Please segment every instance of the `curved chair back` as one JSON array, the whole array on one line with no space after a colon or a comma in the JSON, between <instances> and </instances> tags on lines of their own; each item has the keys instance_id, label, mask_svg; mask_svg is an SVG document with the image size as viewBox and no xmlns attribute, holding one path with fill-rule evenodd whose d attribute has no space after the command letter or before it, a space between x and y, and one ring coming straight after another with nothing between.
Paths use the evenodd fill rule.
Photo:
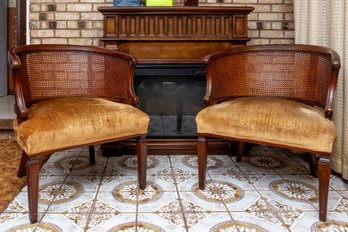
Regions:
<instances>
[{"instance_id":1,"label":"curved chair back","mask_svg":"<svg viewBox=\"0 0 348 232\"><path fill-rule=\"evenodd\" d=\"M336 52L330 49L316 46L304 45L269 45L265 46L238 46L226 51L221 51L205 57L204 61L207 65L207 93L205 99L206 104L212 104L234 98L248 96L267 96L287 98L322 107L332 107L337 80L339 66L339 57Z\"/></svg>"}]
</instances>

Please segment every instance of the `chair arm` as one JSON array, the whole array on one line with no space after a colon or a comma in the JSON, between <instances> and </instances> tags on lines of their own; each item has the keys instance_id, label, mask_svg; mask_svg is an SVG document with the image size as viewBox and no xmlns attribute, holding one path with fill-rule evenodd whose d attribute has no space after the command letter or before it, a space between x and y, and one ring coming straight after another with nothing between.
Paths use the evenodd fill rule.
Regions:
<instances>
[{"instance_id":1,"label":"chair arm","mask_svg":"<svg viewBox=\"0 0 348 232\"><path fill-rule=\"evenodd\" d=\"M334 51L332 51L332 60L333 66L332 71L331 82L328 90L327 99L325 107L325 117L331 120L333 115L335 98L337 86L338 76L339 70L341 65L340 64L340 58L338 54Z\"/></svg>"},{"instance_id":2,"label":"chair arm","mask_svg":"<svg viewBox=\"0 0 348 232\"><path fill-rule=\"evenodd\" d=\"M14 84L15 102L15 112L17 116L18 122L20 123L23 121L27 120L28 116L28 110L26 106L24 97L20 80L20 75L21 63L19 58L13 51L9 51L11 52L8 52L8 62L11 69L14 80Z\"/></svg>"}]
</instances>

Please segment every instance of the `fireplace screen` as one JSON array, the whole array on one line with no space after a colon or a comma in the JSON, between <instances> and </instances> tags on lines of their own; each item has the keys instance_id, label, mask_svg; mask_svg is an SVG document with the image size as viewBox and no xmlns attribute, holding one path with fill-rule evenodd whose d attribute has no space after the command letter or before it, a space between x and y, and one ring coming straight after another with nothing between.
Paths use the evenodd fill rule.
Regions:
<instances>
[{"instance_id":1,"label":"fireplace screen","mask_svg":"<svg viewBox=\"0 0 348 232\"><path fill-rule=\"evenodd\" d=\"M137 107L148 114L151 118L148 137L151 138L190 138L196 136L196 129L195 116L204 106L203 98L205 94L206 83L205 78L205 65L137 65L135 71L135 76L134 81L136 93L140 100Z\"/></svg>"}]
</instances>

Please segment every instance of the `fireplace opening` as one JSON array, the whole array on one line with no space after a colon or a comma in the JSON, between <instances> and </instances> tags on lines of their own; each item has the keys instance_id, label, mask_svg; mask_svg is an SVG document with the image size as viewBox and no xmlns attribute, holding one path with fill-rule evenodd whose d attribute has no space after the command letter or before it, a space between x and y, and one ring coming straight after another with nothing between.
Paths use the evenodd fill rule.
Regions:
<instances>
[{"instance_id":1,"label":"fireplace opening","mask_svg":"<svg viewBox=\"0 0 348 232\"><path fill-rule=\"evenodd\" d=\"M196 138L196 129L195 116L204 106L203 98L205 94L206 85L205 66L200 64L158 64L154 65L150 64L136 65L134 81L135 91L140 100L137 107L148 114L151 118L149 128L148 138Z\"/></svg>"}]
</instances>

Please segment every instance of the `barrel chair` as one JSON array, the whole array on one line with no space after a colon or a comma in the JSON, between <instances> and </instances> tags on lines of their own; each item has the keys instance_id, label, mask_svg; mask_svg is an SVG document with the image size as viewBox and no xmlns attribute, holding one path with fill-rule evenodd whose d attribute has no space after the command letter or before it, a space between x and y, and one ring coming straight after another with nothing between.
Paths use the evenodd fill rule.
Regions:
<instances>
[{"instance_id":1,"label":"barrel chair","mask_svg":"<svg viewBox=\"0 0 348 232\"><path fill-rule=\"evenodd\" d=\"M198 137L199 188L204 189L205 185L207 154L207 137L213 137L241 142L239 148L243 148L244 143L260 144L267 145L315 154L318 166L319 188L319 219L324 222L326 218L330 172L330 157L336 137L334 124L331 120L333 112L338 73L340 66L339 57L335 51L324 47L305 45L256 45L252 46L238 46L206 56L204 60L207 71L207 87L204 101L208 106L197 114L196 118ZM239 149L237 156L237 162L242 161L243 149Z\"/></svg>"},{"instance_id":2,"label":"barrel chair","mask_svg":"<svg viewBox=\"0 0 348 232\"><path fill-rule=\"evenodd\" d=\"M137 138L136 148L138 167L138 185L141 190L146 188L146 168L147 150L146 137L149 121L148 115L134 107L138 100L133 89L133 80L135 61L131 56L103 48L88 46L60 45L27 45L14 48L9 53L8 60L14 80L15 102L15 110L17 117L14 122L14 129L16 140L23 150L18 174L19 178L27 174L29 214L30 223L37 223L38 211L39 176L39 166L38 157L48 155L55 152L77 147L88 146L90 163L95 163L94 145L132 138Z\"/></svg>"}]
</instances>

